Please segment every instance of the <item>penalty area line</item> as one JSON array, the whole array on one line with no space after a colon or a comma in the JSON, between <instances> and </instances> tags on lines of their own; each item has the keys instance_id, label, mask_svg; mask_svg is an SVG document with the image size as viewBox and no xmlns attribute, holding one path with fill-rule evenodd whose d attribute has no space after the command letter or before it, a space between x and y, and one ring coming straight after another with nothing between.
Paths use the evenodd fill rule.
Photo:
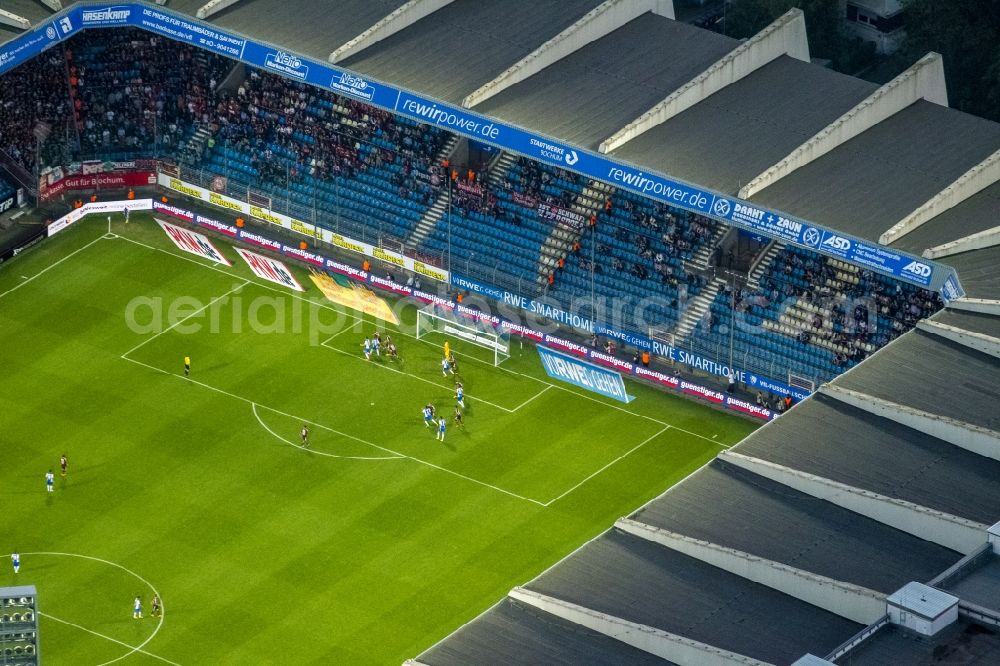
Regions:
<instances>
[{"instance_id":1,"label":"penalty area line","mask_svg":"<svg viewBox=\"0 0 1000 666\"><path fill-rule=\"evenodd\" d=\"M288 417L359 442L393 455L410 460L464 480L493 490L511 497L534 504L541 507L546 507L545 503L539 500L520 495L514 492L472 477L467 476L444 467L430 462L365 440L314 421L293 415L274 408L263 405L244 397L184 376L178 375L123 355L122 359L162 374L195 384L204 388L252 405L257 405L275 413Z\"/></svg>"},{"instance_id":2,"label":"penalty area line","mask_svg":"<svg viewBox=\"0 0 1000 666\"><path fill-rule=\"evenodd\" d=\"M38 611L38 615L62 624L76 628L90 634L130 649L130 654L140 653L174 666L181 666L180 664L143 649L140 647L134 646L114 638L100 633L80 625L54 616L46 612Z\"/></svg>"},{"instance_id":3,"label":"penalty area line","mask_svg":"<svg viewBox=\"0 0 1000 666\"><path fill-rule=\"evenodd\" d=\"M513 412L520 410L520 409L536 399L553 387L553 385L547 385L543 389L517 406L512 409Z\"/></svg>"},{"instance_id":4,"label":"penalty area line","mask_svg":"<svg viewBox=\"0 0 1000 666\"><path fill-rule=\"evenodd\" d=\"M592 479L620 461L633 453L672 428L672 426L666 426L661 429L626 452L620 455L589 475L573 486L556 497L550 500L543 505L547 507L571 493Z\"/></svg>"},{"instance_id":5,"label":"penalty area line","mask_svg":"<svg viewBox=\"0 0 1000 666\"><path fill-rule=\"evenodd\" d=\"M123 358L128 356L153 340L175 328L191 318L210 308L218 302L223 300L252 283L249 281L244 281L243 283L231 289L225 293L212 299L205 305L153 335L143 340L122 355Z\"/></svg>"}]
</instances>

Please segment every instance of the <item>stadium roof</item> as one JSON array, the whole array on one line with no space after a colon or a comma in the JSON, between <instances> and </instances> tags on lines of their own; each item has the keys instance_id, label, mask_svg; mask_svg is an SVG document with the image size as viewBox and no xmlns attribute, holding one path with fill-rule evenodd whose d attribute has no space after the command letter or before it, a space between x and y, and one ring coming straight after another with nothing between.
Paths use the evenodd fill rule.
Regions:
<instances>
[{"instance_id":1,"label":"stadium roof","mask_svg":"<svg viewBox=\"0 0 1000 666\"><path fill-rule=\"evenodd\" d=\"M885 231L952 183L967 171L1000 148L1000 125L930 102L919 100L828 153L797 169L751 197L755 202L874 241Z\"/></svg>"},{"instance_id":2,"label":"stadium roof","mask_svg":"<svg viewBox=\"0 0 1000 666\"><path fill-rule=\"evenodd\" d=\"M968 331L984 334L995 338L1000 339L1000 317L993 316L983 313L955 310L950 308L941 312L934 317L934 321Z\"/></svg>"},{"instance_id":3,"label":"stadium roof","mask_svg":"<svg viewBox=\"0 0 1000 666\"><path fill-rule=\"evenodd\" d=\"M731 194L800 145L874 91L877 85L783 55L683 112L633 139L610 154L626 162L635 163Z\"/></svg>"},{"instance_id":4,"label":"stadium roof","mask_svg":"<svg viewBox=\"0 0 1000 666\"><path fill-rule=\"evenodd\" d=\"M346 68L450 102L460 103L464 97L520 60L600 4L602 0L505 0L501 2L482 2L478 0L456 0L389 37L370 46L340 63Z\"/></svg>"},{"instance_id":5,"label":"stadium roof","mask_svg":"<svg viewBox=\"0 0 1000 666\"><path fill-rule=\"evenodd\" d=\"M988 560L980 566L973 568L967 575L945 586L948 591L964 600L995 611L1000 611L1000 556L994 554L989 556Z\"/></svg>"},{"instance_id":6,"label":"stadium roof","mask_svg":"<svg viewBox=\"0 0 1000 666\"><path fill-rule=\"evenodd\" d=\"M837 385L873 396L1000 432L1000 363L992 357L936 335L919 330L914 330L892 345L885 347L868 364L862 364L838 378ZM947 387L948 400L943 402L935 392L920 389L928 386Z\"/></svg>"},{"instance_id":7,"label":"stadium roof","mask_svg":"<svg viewBox=\"0 0 1000 666\"><path fill-rule=\"evenodd\" d=\"M593 150L604 140L696 76L740 43L736 40L706 31L647 12L569 55L523 81L506 89L475 107L478 112L521 126L530 127L547 135Z\"/></svg>"},{"instance_id":8,"label":"stadium roof","mask_svg":"<svg viewBox=\"0 0 1000 666\"><path fill-rule=\"evenodd\" d=\"M991 185L981 191L931 219L911 232L889 244L893 247L919 255L924 250L1000 225L1000 182Z\"/></svg>"},{"instance_id":9,"label":"stadium roof","mask_svg":"<svg viewBox=\"0 0 1000 666\"><path fill-rule=\"evenodd\" d=\"M640 522L734 549L828 577L890 594L909 581L929 581L959 560L961 554L897 530L833 504L810 496L718 459L686 482L647 505L633 517Z\"/></svg>"},{"instance_id":10,"label":"stadium roof","mask_svg":"<svg viewBox=\"0 0 1000 666\"><path fill-rule=\"evenodd\" d=\"M962 285L968 297L986 299L1000 299L1000 244L994 246L944 257L940 260L958 270Z\"/></svg>"},{"instance_id":11,"label":"stadium roof","mask_svg":"<svg viewBox=\"0 0 1000 666\"><path fill-rule=\"evenodd\" d=\"M614 529L582 548L575 555L527 585L529 589L626 620L646 625L771 663L789 663L811 650L830 651L862 627L858 624L660 545Z\"/></svg>"},{"instance_id":12,"label":"stadium roof","mask_svg":"<svg viewBox=\"0 0 1000 666\"><path fill-rule=\"evenodd\" d=\"M420 662L428 666L507 665L530 665L542 663L554 666L573 666L584 663L596 666L616 666L626 663L637 666L674 666L670 662L601 634L512 599L506 598L474 621L461 628L446 641L431 648L421 655Z\"/></svg>"},{"instance_id":13,"label":"stadium roof","mask_svg":"<svg viewBox=\"0 0 1000 666\"><path fill-rule=\"evenodd\" d=\"M310 0L244 0L211 16L210 22L225 29L241 33L255 39L290 48L302 54L325 61L332 50L361 33L402 5L407 0L339 0L335 3ZM197 10L205 4L205 0L170 0L166 8L194 15Z\"/></svg>"},{"instance_id":14,"label":"stadium roof","mask_svg":"<svg viewBox=\"0 0 1000 666\"><path fill-rule=\"evenodd\" d=\"M987 524L1000 520L1000 461L985 458L926 434L845 404L825 394L817 394L793 409L794 418L780 418L748 438L735 449L738 453L759 458L845 484ZM963 383L965 376L956 373L945 386ZM933 394L932 390L925 388L914 393ZM875 364L879 360L877 355L865 363ZM891 375L883 368L883 378Z\"/></svg>"},{"instance_id":15,"label":"stadium roof","mask_svg":"<svg viewBox=\"0 0 1000 666\"><path fill-rule=\"evenodd\" d=\"M995 629L960 618L957 622L932 637L921 636L896 626L888 625L835 662L842 666L884 666L888 664L905 664L909 666L939 666L943 664L962 664L966 666L991 666L1000 662L1000 634Z\"/></svg>"}]
</instances>

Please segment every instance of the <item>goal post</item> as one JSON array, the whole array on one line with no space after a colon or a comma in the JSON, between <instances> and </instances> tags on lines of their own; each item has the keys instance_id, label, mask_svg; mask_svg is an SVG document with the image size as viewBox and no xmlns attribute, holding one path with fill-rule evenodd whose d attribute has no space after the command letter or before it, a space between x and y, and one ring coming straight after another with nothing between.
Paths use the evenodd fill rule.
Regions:
<instances>
[{"instance_id":1,"label":"goal post","mask_svg":"<svg viewBox=\"0 0 1000 666\"><path fill-rule=\"evenodd\" d=\"M439 334L445 337L444 342L450 337L467 342L473 345L486 349L491 353L494 366L498 366L510 357L509 332L502 327L495 327L489 322L470 318L458 317L449 312L431 306L417 311L416 336L419 340L433 334Z\"/></svg>"}]
</instances>

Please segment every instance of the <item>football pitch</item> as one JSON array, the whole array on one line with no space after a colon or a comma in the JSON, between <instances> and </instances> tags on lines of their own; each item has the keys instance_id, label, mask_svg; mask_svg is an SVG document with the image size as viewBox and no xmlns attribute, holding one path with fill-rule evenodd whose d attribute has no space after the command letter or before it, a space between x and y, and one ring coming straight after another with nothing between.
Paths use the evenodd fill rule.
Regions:
<instances>
[{"instance_id":1,"label":"football pitch","mask_svg":"<svg viewBox=\"0 0 1000 666\"><path fill-rule=\"evenodd\" d=\"M0 268L0 553L21 552L21 572L15 575L5 554L0 562L0 586L34 584L39 592L41 659L51 664L398 664L434 643L632 511L750 433L756 424L627 380L634 401L627 406L548 379L533 347L511 338L512 358L494 368L491 352L439 334L413 338L416 304L404 307L398 329L324 300L303 269L286 261L307 291L300 293L257 279L226 241L213 239L232 267L180 252L148 215L133 214L131 224L94 215ZM465 427L454 424L454 377L443 378L439 362L446 339L456 354L466 394ZM375 329L393 335L401 360L364 359L360 343ZM444 443L423 422L420 409L430 401L449 421ZM160 618L148 615L154 593L164 601ZM143 599L145 618L132 619L132 599ZM56 472L54 492L46 492L45 472ZM303 424L310 429L308 449L300 444ZM61 454L68 456L68 474L58 473ZM191 376L184 378L183 357L191 357Z\"/></svg>"}]
</instances>

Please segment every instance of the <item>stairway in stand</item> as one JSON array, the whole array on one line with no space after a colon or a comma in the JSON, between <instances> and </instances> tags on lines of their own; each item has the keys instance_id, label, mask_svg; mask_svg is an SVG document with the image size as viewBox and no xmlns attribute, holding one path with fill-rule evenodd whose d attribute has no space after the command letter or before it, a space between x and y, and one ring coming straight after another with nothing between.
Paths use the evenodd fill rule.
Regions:
<instances>
[{"instance_id":1,"label":"stairway in stand","mask_svg":"<svg viewBox=\"0 0 1000 666\"><path fill-rule=\"evenodd\" d=\"M418 247L433 231L447 210L449 193L448 188L444 186L438 196L414 228L406 242L409 247ZM440 164L445 159L451 157L459 142L458 136L452 135L438 152L435 158L435 164ZM449 178L448 174L444 174L444 178Z\"/></svg>"},{"instance_id":2,"label":"stairway in stand","mask_svg":"<svg viewBox=\"0 0 1000 666\"><path fill-rule=\"evenodd\" d=\"M552 230L541 247L536 279L539 286L545 286L548 276L556 269L559 259L567 256L575 243L580 240L587 227L585 222L581 228L577 229L553 222ZM593 179L583 189L571 206L572 211L582 216L585 221L589 220L592 215L602 209L604 202L611 194L613 190L611 186Z\"/></svg>"}]
</instances>

